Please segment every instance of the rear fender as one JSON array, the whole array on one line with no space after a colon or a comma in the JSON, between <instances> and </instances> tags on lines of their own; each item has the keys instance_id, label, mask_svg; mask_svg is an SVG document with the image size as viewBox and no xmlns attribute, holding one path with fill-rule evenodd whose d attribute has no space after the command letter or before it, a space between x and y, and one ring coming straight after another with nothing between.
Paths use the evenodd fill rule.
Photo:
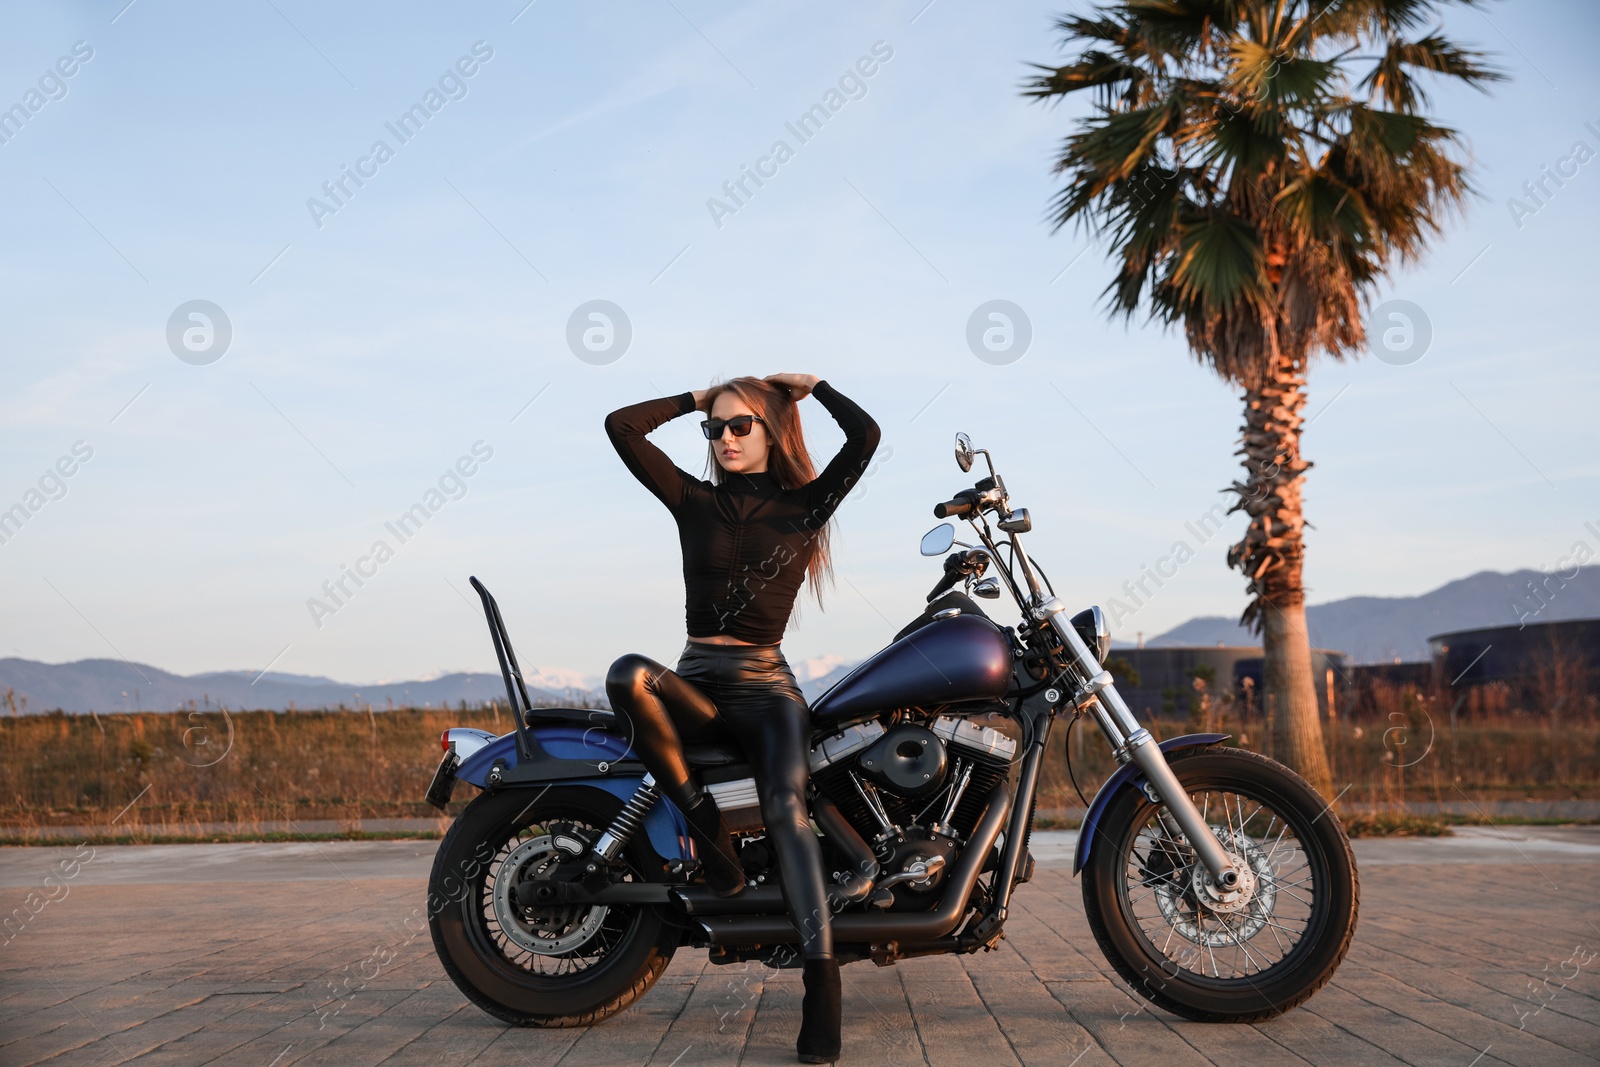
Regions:
<instances>
[{"instance_id":1,"label":"rear fender","mask_svg":"<svg viewBox=\"0 0 1600 1067\"><path fill-rule=\"evenodd\" d=\"M1073 873L1077 874L1088 863L1101 818L1116 796L1127 788L1143 788L1144 781L1136 764L1130 762L1119 767L1105 782L1089 806L1081 826L1075 854ZM1165 754L1184 749L1212 745L1226 739L1231 735L1206 733L1178 736L1159 743L1158 747Z\"/></svg>"},{"instance_id":2,"label":"rear fender","mask_svg":"<svg viewBox=\"0 0 1600 1067\"><path fill-rule=\"evenodd\" d=\"M629 756L629 743L619 736L597 728L552 726L533 729L542 750L559 759L587 761L593 768L593 776L572 776L532 782L506 782L497 788L501 790L517 789L528 791L530 800L540 791L554 786L581 786L605 791L625 802L632 797L643 780L640 774L609 774L604 768ZM679 810L665 797L658 797L645 816L644 827L652 848L662 860L687 859L692 856L686 844L688 827ZM518 764L515 733L506 733L473 752L454 771L455 778L487 790L489 771L498 761L511 768Z\"/></svg>"}]
</instances>

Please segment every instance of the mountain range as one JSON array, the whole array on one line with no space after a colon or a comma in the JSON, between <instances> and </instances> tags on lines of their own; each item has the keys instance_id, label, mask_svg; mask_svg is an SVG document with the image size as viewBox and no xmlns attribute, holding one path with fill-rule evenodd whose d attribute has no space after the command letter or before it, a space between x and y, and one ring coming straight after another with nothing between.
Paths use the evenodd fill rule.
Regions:
<instances>
[{"instance_id":1,"label":"mountain range","mask_svg":"<svg viewBox=\"0 0 1600 1067\"><path fill-rule=\"evenodd\" d=\"M273 710L332 708L444 707L464 700L471 704L506 698L504 683L497 673L448 673L432 679L369 685L351 685L323 677L274 672L223 671L182 676L147 665L108 659L94 659L54 665L16 658L0 659L0 693L11 689L25 712L61 709L71 712L152 710L165 711L181 709L193 701L200 707ZM542 688L530 683L530 694L536 702L596 699L595 693L574 687Z\"/></svg>"},{"instance_id":2,"label":"mountain range","mask_svg":"<svg viewBox=\"0 0 1600 1067\"><path fill-rule=\"evenodd\" d=\"M57 665L16 658L0 658L0 700L9 691L21 713L63 710L76 713L148 710L163 711L180 710L193 702L199 707L271 710L337 708L443 707L506 699L504 683L499 674L455 672L424 680L355 685L323 677L277 672L222 671L183 676L144 664L112 659L90 659ZM535 703L605 704L603 679L557 668L524 671L530 694ZM807 698L813 698L855 665L833 654L791 664ZM0 715L12 710L0 703Z\"/></svg>"},{"instance_id":3,"label":"mountain range","mask_svg":"<svg viewBox=\"0 0 1600 1067\"><path fill-rule=\"evenodd\" d=\"M1307 607L1310 641L1314 647L1344 652L1354 664L1428 660L1427 638L1435 634L1478 628L1600 617L1600 565L1553 574L1526 569L1507 573L1484 571L1446 584L1427 593L1409 597L1356 596ZM1145 643L1147 647L1211 645L1260 645L1260 638L1239 625L1233 617L1211 616L1195 618Z\"/></svg>"},{"instance_id":4,"label":"mountain range","mask_svg":"<svg viewBox=\"0 0 1600 1067\"><path fill-rule=\"evenodd\" d=\"M498 674L457 672L423 680L354 685L323 677L276 672L222 671L185 676L122 660L92 659L58 665L9 657L0 660L0 695L9 694L23 713L60 709L76 713L145 710L167 711L195 705L239 709L440 707L504 699L504 684ZM1600 617L1600 566L1580 568L1568 578L1527 569L1506 574L1486 570L1413 597L1356 596L1307 608L1312 645L1346 653L1352 663L1426 660L1429 654L1426 638L1437 633L1482 627ZM1148 648L1193 645L1257 645L1260 640L1226 616L1197 617L1145 643ZM557 667L526 672L535 702L604 703L603 680ZM792 663L804 696L812 701L856 666L836 654Z\"/></svg>"}]
</instances>

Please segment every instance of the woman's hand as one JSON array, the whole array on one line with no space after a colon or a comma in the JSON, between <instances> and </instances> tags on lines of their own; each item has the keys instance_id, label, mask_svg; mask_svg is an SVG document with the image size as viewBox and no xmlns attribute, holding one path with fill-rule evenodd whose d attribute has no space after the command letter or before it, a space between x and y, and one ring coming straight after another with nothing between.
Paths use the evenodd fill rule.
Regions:
<instances>
[{"instance_id":1,"label":"woman's hand","mask_svg":"<svg viewBox=\"0 0 1600 1067\"><path fill-rule=\"evenodd\" d=\"M706 404L706 399L709 389L692 390L692 395L695 405L696 410L704 412L707 411Z\"/></svg>"},{"instance_id":2,"label":"woman's hand","mask_svg":"<svg viewBox=\"0 0 1600 1067\"><path fill-rule=\"evenodd\" d=\"M808 396L816 385L821 379L815 375L792 373L780 373L765 376L763 380L788 389L792 400L797 402Z\"/></svg>"}]
</instances>

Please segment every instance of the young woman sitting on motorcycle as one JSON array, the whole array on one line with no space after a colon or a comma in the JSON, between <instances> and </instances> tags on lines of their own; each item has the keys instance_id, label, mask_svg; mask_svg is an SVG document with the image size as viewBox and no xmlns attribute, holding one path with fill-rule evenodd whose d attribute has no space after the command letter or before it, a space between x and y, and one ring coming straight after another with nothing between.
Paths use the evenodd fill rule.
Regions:
<instances>
[{"instance_id":1,"label":"young woman sitting on motorcycle","mask_svg":"<svg viewBox=\"0 0 1600 1067\"><path fill-rule=\"evenodd\" d=\"M642 655L626 655L612 665L605 684L613 709L630 723L633 748L664 794L683 812L697 841L707 883L719 895L737 894L746 882L725 821L685 764L681 746L734 739L751 762L768 837L776 851L785 906L803 942L805 997L797 1049L802 1062L833 1062L840 1050L840 990L818 837L810 826L806 800L810 713L779 645L801 584L808 579L820 605L820 582L831 575L829 532L832 513L867 468L881 436L875 422L857 405L812 374L774 374L762 379L744 376L700 390L624 407L607 416L606 431L629 470L668 507L677 524L683 556L688 640L674 671ZM710 414L701 424L710 445L712 481L699 480L675 466L645 435L671 419L699 410ZM845 431L846 443L819 476L806 449L797 402L814 395Z\"/></svg>"}]
</instances>

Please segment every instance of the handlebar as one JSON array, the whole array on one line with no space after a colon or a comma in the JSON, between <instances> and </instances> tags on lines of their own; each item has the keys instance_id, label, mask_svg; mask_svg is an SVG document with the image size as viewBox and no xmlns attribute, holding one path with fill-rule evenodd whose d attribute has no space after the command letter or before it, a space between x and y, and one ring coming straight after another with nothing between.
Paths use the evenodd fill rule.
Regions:
<instances>
[{"instance_id":1,"label":"handlebar","mask_svg":"<svg viewBox=\"0 0 1600 1067\"><path fill-rule=\"evenodd\" d=\"M946 557L944 564L944 573L939 582L927 596L927 601L932 602L964 578L981 576L988 567L992 557L982 548L974 548L952 553Z\"/></svg>"},{"instance_id":2,"label":"handlebar","mask_svg":"<svg viewBox=\"0 0 1600 1067\"><path fill-rule=\"evenodd\" d=\"M1005 543L1011 550L1011 562L1002 569L1009 589L1026 612L1029 595L1035 599L1041 596L1041 586L1022 547L1019 535L1032 529L1025 509L1012 510L1008 505L1008 492L988 455L990 476L981 479L971 488L958 491L952 499L935 505L934 513L937 518L966 518L973 521L976 532L992 556L996 549L986 524L981 518L982 513L992 511L998 516L1000 533L1010 536ZM951 576L948 561L946 575L929 595L930 602L960 579ZM1020 571L1027 590L1020 587L1012 570L1013 566Z\"/></svg>"},{"instance_id":3,"label":"handlebar","mask_svg":"<svg viewBox=\"0 0 1600 1067\"><path fill-rule=\"evenodd\" d=\"M928 595L925 601L930 603L954 586L963 576L959 571L948 568L940 581Z\"/></svg>"},{"instance_id":4,"label":"handlebar","mask_svg":"<svg viewBox=\"0 0 1600 1067\"><path fill-rule=\"evenodd\" d=\"M967 517L981 510L990 510L1002 507L1005 499L1005 490L992 479L984 479L972 488L960 491L951 500L935 505L934 513L937 518Z\"/></svg>"}]
</instances>

